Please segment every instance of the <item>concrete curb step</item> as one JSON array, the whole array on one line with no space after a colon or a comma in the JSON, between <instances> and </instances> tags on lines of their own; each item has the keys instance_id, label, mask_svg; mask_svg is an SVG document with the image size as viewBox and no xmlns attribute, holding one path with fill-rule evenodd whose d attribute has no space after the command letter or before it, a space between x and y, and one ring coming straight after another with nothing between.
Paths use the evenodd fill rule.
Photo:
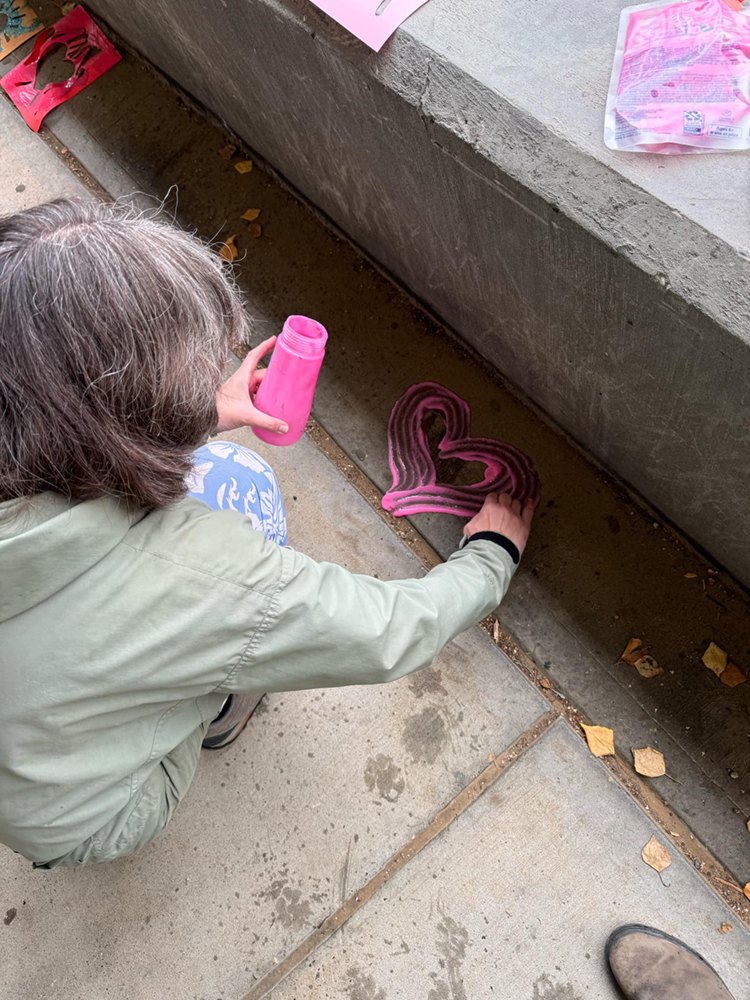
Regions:
<instances>
[{"instance_id":1,"label":"concrete curb step","mask_svg":"<svg viewBox=\"0 0 750 1000\"><path fill-rule=\"evenodd\" d=\"M749 396L750 344L748 314L750 208L737 186L737 159L731 156L649 157L610 153L602 144L602 120L622 2L573 0L559 10L487 0L464 4L432 0L401 27L392 42L376 57L304 0L252 0L216 11L197 0L142 5L136 18L117 0L93 0L91 7L123 37L234 130L598 459L632 485L746 583L750 582L750 464L740 460Z\"/></svg>"}]
</instances>

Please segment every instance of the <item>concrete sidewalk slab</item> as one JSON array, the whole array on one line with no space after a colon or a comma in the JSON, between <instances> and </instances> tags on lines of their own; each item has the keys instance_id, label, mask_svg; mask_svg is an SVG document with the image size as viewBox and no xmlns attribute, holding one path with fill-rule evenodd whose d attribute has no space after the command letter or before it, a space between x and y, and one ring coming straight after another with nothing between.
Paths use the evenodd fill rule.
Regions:
<instances>
[{"instance_id":1,"label":"concrete sidewalk slab","mask_svg":"<svg viewBox=\"0 0 750 1000\"><path fill-rule=\"evenodd\" d=\"M40 872L6 849L0 852L3 913L14 908L18 915L2 929L1 996L30 998L56 996L95 1000L109 994L143 1000L240 996L381 866L486 765L488 754L498 754L549 708L547 704L479 630L471 630L447 648L432 669L392 685L269 696L243 737L225 752L204 753L194 785L163 836L131 859L88 869ZM336 560L353 571L391 577L421 575L420 565L365 502L306 438L290 449L269 449L248 431L228 436L261 452L275 465L284 488L292 543L319 559Z\"/></svg>"},{"instance_id":2,"label":"concrete sidewalk slab","mask_svg":"<svg viewBox=\"0 0 750 1000\"><path fill-rule=\"evenodd\" d=\"M747 595L724 573L712 574L709 562L529 409L510 390L323 223L260 166L242 177L217 154L227 140L223 132L190 109L164 81L128 54L120 64L47 118L55 134L117 197L139 191L152 206L173 190L167 204L182 224L211 239L237 233L239 279L245 291L255 340L277 333L289 312L302 312L323 320L331 335L315 401L315 415L348 454L383 491L389 484L386 425L399 392L417 380L430 379L447 384L471 403L475 432L512 441L533 457L542 478L544 497L525 559L501 611L501 622L562 690L593 719L614 727L618 747L627 759L631 746L655 745L666 754L671 772L682 785L661 778L656 787L719 857L744 881L750 869L750 843L744 823L750 818L750 745L747 741L750 684L730 690L705 668L699 657L713 639L747 668L750 634ZM616 661L631 635L648 641L665 674L650 681ZM450 554L459 537L460 523L448 515L426 515L415 519L416 526L442 555ZM262 238L251 239L239 217L249 206L261 207ZM456 469L440 468L448 480Z\"/></svg>"},{"instance_id":3,"label":"concrete sidewalk slab","mask_svg":"<svg viewBox=\"0 0 750 1000\"><path fill-rule=\"evenodd\" d=\"M603 948L610 931L625 923L643 923L661 928L688 943L714 965L738 1000L750 992L750 932L735 919L731 933L719 933L728 911L682 856L672 849L672 865L663 872L664 881L641 860L641 850L653 834L663 843L665 838L561 721L545 734L472 807L404 869L299 970L271 993L272 1000L425 1000L585 1000L620 1000L604 964Z\"/></svg>"},{"instance_id":4,"label":"concrete sidewalk slab","mask_svg":"<svg viewBox=\"0 0 750 1000\"><path fill-rule=\"evenodd\" d=\"M45 201L59 197L71 197L90 198L90 194L42 139L29 129L4 94L0 92L0 198L0 215L19 211Z\"/></svg>"}]
</instances>

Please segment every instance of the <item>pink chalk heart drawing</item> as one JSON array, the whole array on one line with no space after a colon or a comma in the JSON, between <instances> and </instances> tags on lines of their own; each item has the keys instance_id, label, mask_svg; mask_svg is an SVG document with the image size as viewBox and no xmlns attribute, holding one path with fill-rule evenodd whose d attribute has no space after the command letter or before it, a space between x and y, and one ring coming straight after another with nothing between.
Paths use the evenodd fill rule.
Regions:
<instances>
[{"instance_id":1,"label":"pink chalk heart drawing","mask_svg":"<svg viewBox=\"0 0 750 1000\"><path fill-rule=\"evenodd\" d=\"M425 382L410 387L398 400L392 411L388 427L389 460L393 483L382 499L382 508L396 516L430 512L443 512L469 518L479 511L489 492L508 493L523 502L529 499L538 502L540 495L540 483L531 461L513 445L491 439L470 436L470 408L467 402L439 383ZM428 411L437 412L445 422L445 433L437 448L441 459L453 458L483 463L486 467L483 481L468 485L452 485L437 483L435 466L423 428L423 420Z\"/></svg>"}]
</instances>

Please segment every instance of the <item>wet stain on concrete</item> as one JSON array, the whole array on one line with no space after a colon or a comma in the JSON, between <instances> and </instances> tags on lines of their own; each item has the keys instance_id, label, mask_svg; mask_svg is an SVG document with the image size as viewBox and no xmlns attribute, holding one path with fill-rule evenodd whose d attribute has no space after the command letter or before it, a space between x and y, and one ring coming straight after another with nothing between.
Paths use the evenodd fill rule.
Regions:
<instances>
[{"instance_id":1,"label":"wet stain on concrete","mask_svg":"<svg viewBox=\"0 0 750 1000\"><path fill-rule=\"evenodd\" d=\"M533 989L531 1000L583 1000L580 994L574 990L573 986L569 983L554 983L550 976L544 972L533 984Z\"/></svg>"},{"instance_id":2,"label":"wet stain on concrete","mask_svg":"<svg viewBox=\"0 0 750 1000\"><path fill-rule=\"evenodd\" d=\"M448 693L442 683L442 675L441 671L432 667L427 667L414 674L409 685L409 689L414 693L417 698L421 698L425 694L439 694L447 697Z\"/></svg>"},{"instance_id":3,"label":"wet stain on concrete","mask_svg":"<svg viewBox=\"0 0 750 1000\"><path fill-rule=\"evenodd\" d=\"M17 916L17 909L15 908L8 909L4 918L3 923L7 926L9 926Z\"/></svg>"},{"instance_id":4,"label":"wet stain on concrete","mask_svg":"<svg viewBox=\"0 0 750 1000\"><path fill-rule=\"evenodd\" d=\"M436 986L428 992L428 1000L468 1000L464 986L461 968L466 955L466 948L470 944L468 930L444 912L437 928L436 948L441 969L447 977L447 982L433 973L432 977Z\"/></svg>"},{"instance_id":5,"label":"wet stain on concrete","mask_svg":"<svg viewBox=\"0 0 750 1000\"><path fill-rule=\"evenodd\" d=\"M276 916L282 926L297 930L305 926L312 916L311 904L308 899L303 899L301 890L286 886L283 891L275 906Z\"/></svg>"},{"instance_id":6,"label":"wet stain on concrete","mask_svg":"<svg viewBox=\"0 0 750 1000\"><path fill-rule=\"evenodd\" d=\"M292 888L288 883L289 879L281 878L273 881L270 888L261 894L275 901L275 912L274 917L283 927L298 930L305 926L312 916L312 909L309 899L303 899L301 890Z\"/></svg>"},{"instance_id":7,"label":"wet stain on concrete","mask_svg":"<svg viewBox=\"0 0 750 1000\"><path fill-rule=\"evenodd\" d=\"M405 780L400 776L401 770L394 762L390 756L383 754L379 754L375 757L369 758L364 774L365 785L371 793L376 787L381 798L391 802L397 801L405 787Z\"/></svg>"},{"instance_id":8,"label":"wet stain on concrete","mask_svg":"<svg viewBox=\"0 0 750 1000\"><path fill-rule=\"evenodd\" d=\"M448 739L448 731L444 720L439 710L433 707L428 707L408 718L402 737L402 741L407 751L415 761L424 761L429 764L433 764L440 754Z\"/></svg>"},{"instance_id":9,"label":"wet stain on concrete","mask_svg":"<svg viewBox=\"0 0 750 1000\"><path fill-rule=\"evenodd\" d=\"M386 1000L387 996L386 992L383 988L378 988L373 976L365 973L359 967L353 967L346 971L350 982L347 988L350 1000Z\"/></svg>"}]
</instances>

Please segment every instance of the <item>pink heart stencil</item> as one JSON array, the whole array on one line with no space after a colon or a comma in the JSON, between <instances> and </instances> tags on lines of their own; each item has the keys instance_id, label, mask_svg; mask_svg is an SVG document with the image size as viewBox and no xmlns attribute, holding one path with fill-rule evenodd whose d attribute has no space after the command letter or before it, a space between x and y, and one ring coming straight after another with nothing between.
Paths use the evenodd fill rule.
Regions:
<instances>
[{"instance_id":1,"label":"pink heart stencil","mask_svg":"<svg viewBox=\"0 0 750 1000\"><path fill-rule=\"evenodd\" d=\"M382 499L382 508L396 516L430 512L442 512L470 518L479 511L489 492L508 493L522 502L528 499L539 501L540 483L531 461L513 445L488 438L470 437L470 408L467 402L441 384L426 382L412 386L398 400L392 411L388 427L389 460L393 483ZM486 467L484 480L468 485L437 484L435 467L423 428L423 420L427 411L437 412L445 422L445 434L437 449L442 459L456 458L483 463Z\"/></svg>"}]
</instances>

